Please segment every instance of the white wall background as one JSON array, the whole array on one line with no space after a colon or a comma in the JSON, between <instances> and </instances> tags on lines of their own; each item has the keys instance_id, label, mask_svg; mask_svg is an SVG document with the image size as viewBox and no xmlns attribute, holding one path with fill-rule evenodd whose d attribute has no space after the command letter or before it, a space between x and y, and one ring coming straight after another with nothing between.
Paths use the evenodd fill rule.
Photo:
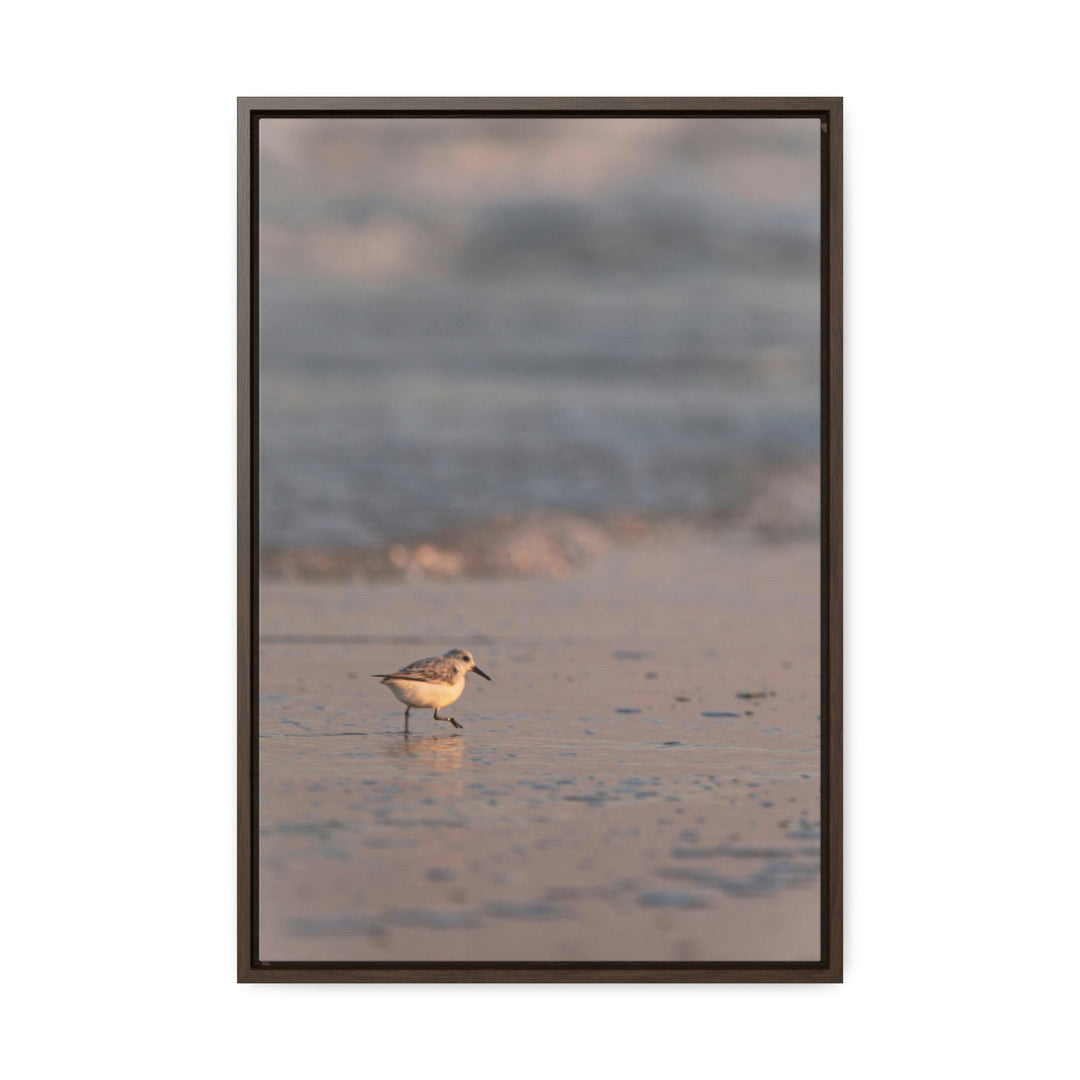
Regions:
<instances>
[{"instance_id":1,"label":"white wall background","mask_svg":"<svg viewBox=\"0 0 1080 1080\"><path fill-rule=\"evenodd\" d=\"M3 80L3 505L4 981L9 991L7 1053L18 1076L368 1075L464 1077L647 1076L672 1072L779 1077L1061 1075L1076 1046L1065 1030L1075 1022L1076 664L1077 170L1074 39L1065 5L1039 0L1020 7L919 0L900 7L847 2L751 5L499 4L192 3L172 6L62 1L8 12ZM847 167L847 982L841 987L238 987L233 983L234 433L234 99L238 94L845 95Z\"/></svg>"}]
</instances>

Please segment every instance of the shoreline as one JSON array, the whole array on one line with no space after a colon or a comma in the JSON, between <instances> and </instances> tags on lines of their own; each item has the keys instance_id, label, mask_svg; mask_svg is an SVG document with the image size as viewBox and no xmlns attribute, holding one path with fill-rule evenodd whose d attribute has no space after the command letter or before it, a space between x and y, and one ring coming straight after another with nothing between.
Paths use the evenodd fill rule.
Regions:
<instances>
[{"instance_id":1,"label":"shoreline","mask_svg":"<svg viewBox=\"0 0 1080 1080\"><path fill-rule=\"evenodd\" d=\"M431 534L395 539L368 546L311 545L261 551L260 578L265 581L360 581L479 578L564 577L614 549L628 546L670 544L741 537L769 544L809 539L820 535L820 465L815 461L776 467L762 478L740 507L724 514L683 514L655 515L632 513L598 516L554 511L498 516L473 525L449 527Z\"/></svg>"}]
</instances>

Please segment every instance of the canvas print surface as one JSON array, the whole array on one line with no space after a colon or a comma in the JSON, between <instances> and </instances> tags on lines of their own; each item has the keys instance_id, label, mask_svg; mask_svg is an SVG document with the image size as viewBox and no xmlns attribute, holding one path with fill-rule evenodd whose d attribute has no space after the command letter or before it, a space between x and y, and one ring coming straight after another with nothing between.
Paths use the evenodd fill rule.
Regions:
<instances>
[{"instance_id":1,"label":"canvas print surface","mask_svg":"<svg viewBox=\"0 0 1080 1080\"><path fill-rule=\"evenodd\" d=\"M818 118L290 118L258 121L258 538L257 961L817 961L821 951L821 128Z\"/></svg>"}]
</instances>

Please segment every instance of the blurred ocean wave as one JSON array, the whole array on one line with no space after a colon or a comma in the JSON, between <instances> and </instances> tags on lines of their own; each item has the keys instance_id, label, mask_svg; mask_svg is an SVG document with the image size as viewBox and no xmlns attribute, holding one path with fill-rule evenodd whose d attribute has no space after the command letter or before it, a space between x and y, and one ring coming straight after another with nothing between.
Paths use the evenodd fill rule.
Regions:
<instances>
[{"instance_id":1,"label":"blurred ocean wave","mask_svg":"<svg viewBox=\"0 0 1080 1080\"><path fill-rule=\"evenodd\" d=\"M396 543L410 551L451 529L489 529L492 522L580 521L606 530L618 518L728 520L751 505L777 470L817 460L819 449L819 288L816 121L512 121L263 121L261 169L260 300L260 543L269 558L289 550L389 552Z\"/></svg>"}]
</instances>

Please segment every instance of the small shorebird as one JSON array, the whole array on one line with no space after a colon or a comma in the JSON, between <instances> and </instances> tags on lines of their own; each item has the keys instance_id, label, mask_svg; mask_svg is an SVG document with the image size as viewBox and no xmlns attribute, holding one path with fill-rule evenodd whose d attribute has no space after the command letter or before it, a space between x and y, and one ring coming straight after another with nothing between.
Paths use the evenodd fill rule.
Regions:
<instances>
[{"instance_id":1,"label":"small shorebird","mask_svg":"<svg viewBox=\"0 0 1080 1080\"><path fill-rule=\"evenodd\" d=\"M438 716L438 710L456 702L463 692L466 674L471 671L490 681L490 677L477 667L471 653L454 647L441 657L432 657L416 660L393 674L376 675L406 707L404 733L409 734L409 715L412 708L433 708L435 720L449 722L456 728L463 727L454 718Z\"/></svg>"}]
</instances>

